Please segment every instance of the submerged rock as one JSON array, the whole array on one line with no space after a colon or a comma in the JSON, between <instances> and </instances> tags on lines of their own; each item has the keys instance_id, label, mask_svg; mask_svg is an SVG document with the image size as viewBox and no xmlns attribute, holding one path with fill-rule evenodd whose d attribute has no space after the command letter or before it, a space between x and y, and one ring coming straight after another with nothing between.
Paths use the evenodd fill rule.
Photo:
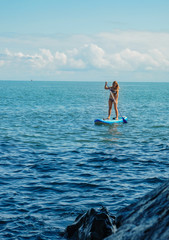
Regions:
<instances>
[{"instance_id":1,"label":"submerged rock","mask_svg":"<svg viewBox=\"0 0 169 240\"><path fill-rule=\"evenodd\" d=\"M101 210L97 211L93 208L89 210L84 214L77 217L74 224L67 227L65 232L65 236L69 239L88 240L101 240L115 232L114 217L110 215L109 214L106 209L107 208L102 208Z\"/></svg>"},{"instance_id":2,"label":"submerged rock","mask_svg":"<svg viewBox=\"0 0 169 240\"><path fill-rule=\"evenodd\" d=\"M99 211L92 209L88 211L84 214L78 217L73 225L67 227L66 232L66 237L71 239L84 240L103 240L101 239L110 240L168 240L169 238L169 181L168 181L149 193L135 203L128 206L124 208L117 213L116 219L109 214L105 208L104 208ZM117 232L115 230L117 226Z\"/></svg>"}]
</instances>

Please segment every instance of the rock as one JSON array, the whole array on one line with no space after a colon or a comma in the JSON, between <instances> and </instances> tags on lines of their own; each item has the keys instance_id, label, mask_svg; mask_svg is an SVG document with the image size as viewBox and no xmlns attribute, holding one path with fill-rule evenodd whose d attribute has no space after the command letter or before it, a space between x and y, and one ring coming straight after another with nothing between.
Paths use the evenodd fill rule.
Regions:
<instances>
[{"instance_id":1,"label":"rock","mask_svg":"<svg viewBox=\"0 0 169 240\"><path fill-rule=\"evenodd\" d=\"M101 210L97 211L93 208L89 210L88 209L87 213L78 216L76 219L74 224L67 227L65 233L65 237L69 239L88 240L101 240L115 232L115 228L114 221L115 217L111 216L107 211L106 208L102 208Z\"/></svg>"},{"instance_id":2,"label":"rock","mask_svg":"<svg viewBox=\"0 0 169 240\"><path fill-rule=\"evenodd\" d=\"M136 240L134 239L141 240L169 240L169 181L165 182L165 183L148 194L135 203L125 208L118 212L116 219L117 232L104 240Z\"/></svg>"},{"instance_id":3,"label":"rock","mask_svg":"<svg viewBox=\"0 0 169 240\"><path fill-rule=\"evenodd\" d=\"M104 207L99 211L92 209L88 211L84 214L79 216L78 217L73 225L67 227L65 236L70 239L81 240L146 240L169 240L169 180L143 197L138 200L134 203L124 208L117 213L116 219L110 215Z\"/></svg>"}]
</instances>

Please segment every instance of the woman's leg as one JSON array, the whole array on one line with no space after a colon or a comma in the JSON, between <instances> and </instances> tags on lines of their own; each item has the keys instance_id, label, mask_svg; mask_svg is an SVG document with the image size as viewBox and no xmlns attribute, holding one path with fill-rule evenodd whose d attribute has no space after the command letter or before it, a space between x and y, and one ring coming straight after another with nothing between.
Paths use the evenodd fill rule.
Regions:
<instances>
[{"instance_id":1,"label":"woman's leg","mask_svg":"<svg viewBox=\"0 0 169 240\"><path fill-rule=\"evenodd\" d=\"M110 99L108 103L109 103L108 118L109 119L110 119L112 108L112 101Z\"/></svg>"},{"instance_id":2,"label":"woman's leg","mask_svg":"<svg viewBox=\"0 0 169 240\"><path fill-rule=\"evenodd\" d=\"M116 120L118 120L118 113L117 102L114 102L114 107L116 116Z\"/></svg>"}]
</instances>

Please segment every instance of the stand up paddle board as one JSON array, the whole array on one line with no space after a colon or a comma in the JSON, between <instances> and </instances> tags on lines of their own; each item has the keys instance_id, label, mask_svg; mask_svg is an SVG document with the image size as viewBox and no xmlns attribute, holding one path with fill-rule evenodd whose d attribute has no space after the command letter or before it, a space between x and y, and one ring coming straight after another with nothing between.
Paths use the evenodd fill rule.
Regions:
<instances>
[{"instance_id":1,"label":"stand up paddle board","mask_svg":"<svg viewBox=\"0 0 169 240\"><path fill-rule=\"evenodd\" d=\"M118 120L112 119L108 120L104 119L97 119L94 121L96 125L97 124L111 124L118 123L122 123L126 121L127 123L127 118L125 115L123 118L121 117L118 118Z\"/></svg>"}]
</instances>

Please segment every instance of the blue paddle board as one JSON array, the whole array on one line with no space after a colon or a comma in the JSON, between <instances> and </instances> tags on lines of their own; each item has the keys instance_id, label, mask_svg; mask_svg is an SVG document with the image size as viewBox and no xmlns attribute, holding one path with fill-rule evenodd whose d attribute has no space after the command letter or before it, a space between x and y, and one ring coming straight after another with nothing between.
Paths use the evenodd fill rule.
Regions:
<instances>
[{"instance_id":1,"label":"blue paddle board","mask_svg":"<svg viewBox=\"0 0 169 240\"><path fill-rule=\"evenodd\" d=\"M124 122L123 118L125 119L126 123L127 121L127 117L125 116L122 118L123 117L118 118L118 120L112 119L108 120L104 119L97 119L94 121L96 125L97 124L110 124L119 123L123 123Z\"/></svg>"}]
</instances>

